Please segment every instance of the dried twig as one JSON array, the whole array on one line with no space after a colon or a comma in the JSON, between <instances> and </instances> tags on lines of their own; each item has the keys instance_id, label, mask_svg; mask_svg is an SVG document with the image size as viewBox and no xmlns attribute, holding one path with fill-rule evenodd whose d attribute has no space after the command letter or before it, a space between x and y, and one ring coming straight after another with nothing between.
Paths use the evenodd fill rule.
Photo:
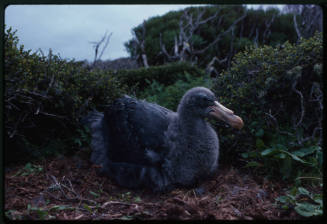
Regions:
<instances>
[{"instance_id":1,"label":"dried twig","mask_svg":"<svg viewBox=\"0 0 327 224\"><path fill-rule=\"evenodd\" d=\"M295 87L297 83L297 81L296 79L292 85L292 90L297 93L300 97L301 113L300 119L299 120L295 126L296 127L297 127L302 123L305 112L303 98L303 93L302 95L301 91L297 90Z\"/></svg>"},{"instance_id":2,"label":"dried twig","mask_svg":"<svg viewBox=\"0 0 327 224\"><path fill-rule=\"evenodd\" d=\"M51 175L50 176L51 178L54 183L50 187L43 191L53 198L53 199L61 201L80 202L84 202L92 204L96 204L96 202L92 200L83 198L75 191L72 184L70 180L63 177L61 182L59 182L55 176ZM54 190L58 190L60 191L62 196L64 196L65 199L60 198L59 196L56 196L53 194L49 192ZM68 194L69 193L74 195L73 197L69 197ZM66 182L70 185L68 186L63 183L62 182ZM67 193L65 191L66 189Z\"/></svg>"},{"instance_id":3,"label":"dried twig","mask_svg":"<svg viewBox=\"0 0 327 224\"><path fill-rule=\"evenodd\" d=\"M28 114L26 113L22 114L20 114L20 115L14 126L13 131L10 133L8 133L9 137L9 138L13 138L17 133L17 129L18 127L22 120L23 121L25 119Z\"/></svg>"},{"instance_id":4,"label":"dried twig","mask_svg":"<svg viewBox=\"0 0 327 224\"><path fill-rule=\"evenodd\" d=\"M108 205L117 204L129 206L133 206L137 207L139 205L132 203L123 202L117 201L108 201L104 203L101 207L102 208L104 208Z\"/></svg>"},{"instance_id":5,"label":"dried twig","mask_svg":"<svg viewBox=\"0 0 327 224\"><path fill-rule=\"evenodd\" d=\"M264 112L264 114L271 118L271 119L274 123L276 128L277 128L278 131L279 129L279 125L277 120L270 112L268 113Z\"/></svg>"}]
</instances>

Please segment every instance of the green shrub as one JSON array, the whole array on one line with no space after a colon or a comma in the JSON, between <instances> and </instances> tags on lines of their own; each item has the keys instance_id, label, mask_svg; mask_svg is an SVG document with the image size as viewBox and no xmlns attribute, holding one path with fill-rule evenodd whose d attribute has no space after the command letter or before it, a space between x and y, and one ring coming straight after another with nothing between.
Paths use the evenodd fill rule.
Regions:
<instances>
[{"instance_id":1,"label":"green shrub","mask_svg":"<svg viewBox=\"0 0 327 224\"><path fill-rule=\"evenodd\" d=\"M144 90L151 82L155 80L157 82L166 86L170 85L181 79L185 81L185 74L189 74L194 77L199 77L204 76L204 71L188 63L184 62L178 62L176 63L172 63L160 66L152 66L148 68L143 68L128 70L120 70L115 73L116 76L120 82L125 84L130 87L137 86L140 91Z\"/></svg>"},{"instance_id":2,"label":"green shrub","mask_svg":"<svg viewBox=\"0 0 327 224\"><path fill-rule=\"evenodd\" d=\"M177 110L177 107L182 97L186 91L194 87L198 86L202 86L210 88L212 83L209 76L195 77L191 76L190 74L186 73L183 79L178 80L174 83L170 85L166 86L165 85L154 80L152 82L148 81L149 85L144 91L140 93L139 98L144 99L150 102L154 102L162 106L175 111Z\"/></svg>"},{"instance_id":3,"label":"green shrub","mask_svg":"<svg viewBox=\"0 0 327 224\"><path fill-rule=\"evenodd\" d=\"M276 205L286 210L290 208L294 208L295 211L299 214L305 217L317 216L323 214L323 201L322 194L320 193L311 193L306 189L302 187L295 187L294 185L294 187L287 191L286 195L281 196L277 198L276 199Z\"/></svg>"},{"instance_id":4,"label":"green shrub","mask_svg":"<svg viewBox=\"0 0 327 224\"><path fill-rule=\"evenodd\" d=\"M304 175L304 171L314 170L316 174L320 174L321 166L321 150L322 130L321 126L322 116L322 88L321 84L322 72L322 34L317 32L314 37L307 39L302 39L298 45L286 42L281 46L274 48L270 46L264 46L259 48L251 47L235 56L230 70L222 72L215 82L213 88L222 103L233 110L243 118L245 125L244 129L233 135L227 130L219 130L223 147L222 156L232 157L233 160L240 157L240 152L249 166L256 167L274 174L282 175L285 179L300 175Z\"/></svg>"},{"instance_id":5,"label":"green shrub","mask_svg":"<svg viewBox=\"0 0 327 224\"><path fill-rule=\"evenodd\" d=\"M278 47L264 46L259 48L251 47L237 54L234 59L230 70L222 72L214 83L214 90L219 97L221 102L232 109L243 118L245 125L241 132L233 133L225 129L219 130L221 136L221 161L238 163L242 161L245 166L257 173L276 178L281 178L288 181L292 185L296 185L287 194L276 199L277 203L286 209L294 208L297 213L303 216L313 216L322 214L322 207L321 194L307 191L303 186L310 186L317 189L317 184L322 185L322 165L323 161L321 144L322 140L322 88L321 84L322 74L322 34L317 32L313 38L303 39L297 44L286 43Z\"/></svg>"},{"instance_id":6,"label":"green shrub","mask_svg":"<svg viewBox=\"0 0 327 224\"><path fill-rule=\"evenodd\" d=\"M89 72L78 63L64 60L57 56L52 54L50 49L48 56L24 50L24 45L18 46L18 39L10 27L5 34L4 74L5 86L5 114L4 118L5 122L5 147L6 163L10 160L18 161L21 158L26 159L31 155L40 155L55 152L61 149L70 149L80 145L82 128L79 123L80 117L84 115L91 109L110 102L124 92L124 87L118 82L116 78L105 73L97 72Z\"/></svg>"}]
</instances>

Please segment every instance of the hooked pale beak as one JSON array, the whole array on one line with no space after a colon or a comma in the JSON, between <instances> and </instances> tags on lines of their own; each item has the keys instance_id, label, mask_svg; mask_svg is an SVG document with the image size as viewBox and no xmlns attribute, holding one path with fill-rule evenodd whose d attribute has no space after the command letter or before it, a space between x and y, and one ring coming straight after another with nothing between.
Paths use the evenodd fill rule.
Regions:
<instances>
[{"instance_id":1,"label":"hooked pale beak","mask_svg":"<svg viewBox=\"0 0 327 224\"><path fill-rule=\"evenodd\" d=\"M217 101L213 101L215 105L210 107L211 109L212 110L208 113L212 116L217 119L219 119L227 123L234 128L241 129L244 125L243 121L242 120L239 116L236 115L235 116L233 111L227 108L218 102Z\"/></svg>"}]
</instances>

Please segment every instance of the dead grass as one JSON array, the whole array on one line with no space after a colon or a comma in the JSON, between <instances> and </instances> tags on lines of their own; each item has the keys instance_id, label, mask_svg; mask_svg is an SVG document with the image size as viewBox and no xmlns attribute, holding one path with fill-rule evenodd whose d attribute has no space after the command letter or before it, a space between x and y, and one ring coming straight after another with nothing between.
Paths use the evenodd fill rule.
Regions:
<instances>
[{"instance_id":1,"label":"dead grass","mask_svg":"<svg viewBox=\"0 0 327 224\"><path fill-rule=\"evenodd\" d=\"M204 189L204 193L198 193L193 189L178 189L166 194L154 194L145 190L134 191L122 188L111 182L108 178L97 175L97 168L81 157L76 156L71 158L65 157L45 160L41 162L32 164L42 166L42 171L23 176L20 174L16 175L24 166L10 167L5 173L5 210L6 218L13 219L33 219L85 220L138 219L144 220L163 219L196 220L209 219L229 220L278 219L302 219L294 212L286 212L274 206L275 198L281 194L282 188L281 183L274 183L262 177L254 177L231 167L221 167L217 176L200 186Z\"/></svg>"}]
</instances>

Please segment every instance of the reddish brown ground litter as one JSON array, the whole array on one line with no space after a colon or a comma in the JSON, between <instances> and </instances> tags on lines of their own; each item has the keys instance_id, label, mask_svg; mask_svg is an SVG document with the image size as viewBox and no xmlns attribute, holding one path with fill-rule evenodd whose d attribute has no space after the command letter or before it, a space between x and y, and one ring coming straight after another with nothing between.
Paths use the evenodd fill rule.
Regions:
<instances>
[{"instance_id":1,"label":"reddish brown ground litter","mask_svg":"<svg viewBox=\"0 0 327 224\"><path fill-rule=\"evenodd\" d=\"M86 160L76 156L71 158L64 157L31 163L42 167L42 171L23 176L19 172L25 166L7 167L5 174L5 214L8 219L46 219L73 220L140 219L144 220L161 219L180 219L185 220L204 219L242 220L265 219L303 219L293 211L285 211L275 206L275 198L281 195L284 187L278 183L274 183L262 177L254 177L249 174L243 173L232 167L221 167L216 177L202 184L202 190L190 189L177 189L167 194L154 194L145 190L136 191L119 187L108 179L97 174L97 167L91 164Z\"/></svg>"}]
</instances>

